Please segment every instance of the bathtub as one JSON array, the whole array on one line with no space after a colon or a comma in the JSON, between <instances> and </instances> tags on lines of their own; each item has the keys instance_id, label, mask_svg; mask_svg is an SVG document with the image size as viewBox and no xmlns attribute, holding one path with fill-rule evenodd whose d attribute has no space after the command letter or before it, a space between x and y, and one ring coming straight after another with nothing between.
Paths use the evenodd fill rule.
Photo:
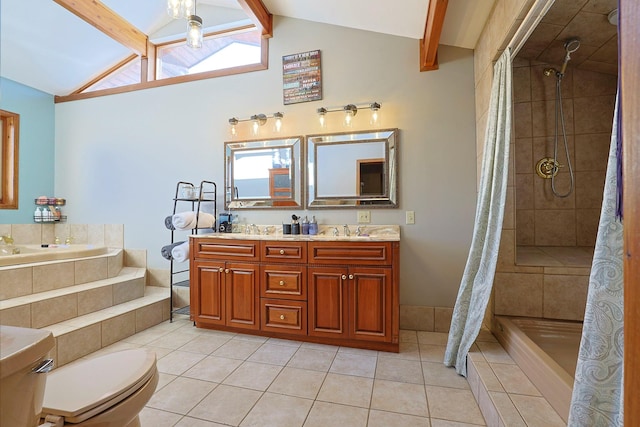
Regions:
<instances>
[{"instance_id":1,"label":"bathtub","mask_svg":"<svg viewBox=\"0 0 640 427\"><path fill-rule=\"evenodd\" d=\"M14 247L20 250L20 254L0 255L0 267L24 264L38 262L42 262L77 258L94 256L108 253L109 248L100 246L81 244L73 244L71 245L54 245L44 248L39 245L15 245Z\"/></svg>"},{"instance_id":2,"label":"bathtub","mask_svg":"<svg viewBox=\"0 0 640 427\"><path fill-rule=\"evenodd\" d=\"M497 316L493 320L492 331L500 343L551 405L566 422L568 418L574 380L574 376L582 330L582 322L517 317Z\"/></svg>"}]
</instances>

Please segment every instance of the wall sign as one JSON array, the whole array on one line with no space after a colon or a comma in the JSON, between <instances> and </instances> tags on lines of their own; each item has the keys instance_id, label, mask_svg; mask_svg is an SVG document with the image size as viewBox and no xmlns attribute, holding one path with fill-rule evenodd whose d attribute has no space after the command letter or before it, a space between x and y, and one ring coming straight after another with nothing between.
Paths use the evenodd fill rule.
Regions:
<instances>
[{"instance_id":1,"label":"wall sign","mask_svg":"<svg viewBox=\"0 0 640 427\"><path fill-rule=\"evenodd\" d=\"M284 105L318 100L322 99L321 61L320 50L306 52L283 56L283 97Z\"/></svg>"}]
</instances>

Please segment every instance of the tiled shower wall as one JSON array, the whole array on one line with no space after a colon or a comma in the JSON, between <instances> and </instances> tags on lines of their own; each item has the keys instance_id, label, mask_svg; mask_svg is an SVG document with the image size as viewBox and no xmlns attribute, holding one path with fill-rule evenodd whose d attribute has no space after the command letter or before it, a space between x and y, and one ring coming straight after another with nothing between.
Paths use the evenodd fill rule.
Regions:
<instances>
[{"instance_id":1,"label":"tiled shower wall","mask_svg":"<svg viewBox=\"0 0 640 427\"><path fill-rule=\"evenodd\" d=\"M559 68L560 64L546 64L515 58L513 66L514 125L515 135L514 157L515 161L516 242L517 246L594 246L600 211L611 133L617 83L617 76L571 68L570 62L561 84L565 126L570 158L575 178L575 189L569 196L562 198L553 195L550 180L539 177L535 172L536 162L545 157L554 157L556 76L544 76L544 68L554 67ZM555 180L555 186L559 193L567 193L569 189L569 171L561 134L558 140L558 160L562 166Z\"/></svg>"}]
</instances>

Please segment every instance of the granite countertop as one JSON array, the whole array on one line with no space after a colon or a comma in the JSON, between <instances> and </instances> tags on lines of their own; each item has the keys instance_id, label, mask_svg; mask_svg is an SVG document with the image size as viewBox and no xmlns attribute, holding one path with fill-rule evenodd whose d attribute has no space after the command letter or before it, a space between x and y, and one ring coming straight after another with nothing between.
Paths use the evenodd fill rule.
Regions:
<instances>
[{"instance_id":1,"label":"granite countertop","mask_svg":"<svg viewBox=\"0 0 640 427\"><path fill-rule=\"evenodd\" d=\"M400 241L400 225L367 225L349 224L350 236L343 236L344 224L336 225L319 225L318 235L294 235L282 233L282 225L260 225L256 224L252 231L258 230L259 234L246 232L246 225L242 225L243 232L239 233L210 233L191 235L188 237L193 238L213 237L225 239L268 240L297 241ZM362 234L357 237L356 232L359 225ZM333 233L334 228L337 228L339 235L334 237ZM269 232L265 234L265 229Z\"/></svg>"}]
</instances>

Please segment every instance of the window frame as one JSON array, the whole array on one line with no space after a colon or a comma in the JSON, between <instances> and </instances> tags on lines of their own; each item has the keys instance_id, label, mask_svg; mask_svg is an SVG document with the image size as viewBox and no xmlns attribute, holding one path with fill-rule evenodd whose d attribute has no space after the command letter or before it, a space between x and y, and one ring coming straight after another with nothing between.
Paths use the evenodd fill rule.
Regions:
<instances>
[{"instance_id":1,"label":"window frame","mask_svg":"<svg viewBox=\"0 0 640 427\"><path fill-rule=\"evenodd\" d=\"M19 170L19 127L20 115L15 113L4 110L0 110L0 115L2 131L2 139L0 147L1 153L1 166L2 164L0 183L2 191L0 195L0 209L18 209L18 192L19 188L18 184Z\"/></svg>"},{"instance_id":2,"label":"window frame","mask_svg":"<svg viewBox=\"0 0 640 427\"><path fill-rule=\"evenodd\" d=\"M155 62L156 54L158 48L167 44L173 44L181 42L186 42L186 39L180 39L157 45L151 45L153 53L149 58L141 57L141 76L149 75L153 80L143 81L140 83L83 93L79 93L79 90L69 95L63 96L54 96L54 102L58 103L78 100L129 92L151 88L207 79L264 70L268 69L268 55L269 39L263 36L261 39L261 55L259 63L187 75L165 78L155 81L155 73L148 72L148 67ZM248 25L221 31L213 32L205 34L206 37L243 31L250 29L259 29L254 25ZM107 74L102 75L83 86L81 90L85 89L93 84L98 80L104 78ZM130 60L129 58L118 65L121 66ZM115 67L108 71L109 73L114 71Z\"/></svg>"}]
</instances>

